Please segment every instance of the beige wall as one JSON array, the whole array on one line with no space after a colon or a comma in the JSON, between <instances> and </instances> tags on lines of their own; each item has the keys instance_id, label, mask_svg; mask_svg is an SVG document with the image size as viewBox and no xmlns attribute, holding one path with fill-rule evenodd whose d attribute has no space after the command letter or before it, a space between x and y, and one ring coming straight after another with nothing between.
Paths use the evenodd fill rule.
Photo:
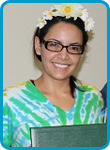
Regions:
<instances>
[{"instance_id":1,"label":"beige wall","mask_svg":"<svg viewBox=\"0 0 110 150\"><path fill-rule=\"evenodd\" d=\"M50 8L51 4L52 3L36 3L32 4L24 3L9 3L4 7L3 14L3 81L4 87L15 84L30 79L36 79L39 75L40 77L41 72L34 64L32 52L32 39L35 28L36 27L37 19L42 16L42 12ZM89 41L88 45L88 49L76 73L77 77L84 82L97 86L100 90L102 86L103 86L107 79L107 10L106 6L100 3L84 3L83 6L84 6L88 9L89 15L93 18L95 22L95 26L93 32L93 38Z\"/></svg>"}]
</instances>

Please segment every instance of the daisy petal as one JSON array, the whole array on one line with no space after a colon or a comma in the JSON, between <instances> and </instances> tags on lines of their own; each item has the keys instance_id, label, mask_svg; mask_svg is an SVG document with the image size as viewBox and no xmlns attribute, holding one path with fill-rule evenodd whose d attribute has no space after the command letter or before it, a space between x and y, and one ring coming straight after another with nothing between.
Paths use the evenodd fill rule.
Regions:
<instances>
[{"instance_id":1,"label":"daisy petal","mask_svg":"<svg viewBox=\"0 0 110 150\"><path fill-rule=\"evenodd\" d=\"M93 28L95 23L92 18L88 18L85 22L85 30L88 31L92 30L92 28Z\"/></svg>"}]
</instances>

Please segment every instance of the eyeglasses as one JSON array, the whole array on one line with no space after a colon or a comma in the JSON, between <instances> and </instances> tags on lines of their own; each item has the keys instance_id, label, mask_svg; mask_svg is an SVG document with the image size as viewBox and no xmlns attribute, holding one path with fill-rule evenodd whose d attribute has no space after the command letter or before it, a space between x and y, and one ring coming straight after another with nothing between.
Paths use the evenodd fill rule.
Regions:
<instances>
[{"instance_id":1,"label":"eyeglasses","mask_svg":"<svg viewBox=\"0 0 110 150\"><path fill-rule=\"evenodd\" d=\"M63 50L63 48L66 48L67 52L71 54L78 55L83 54L84 48L84 46L77 44L72 44L68 46L65 46L60 43L56 41L52 40L47 41L43 40L42 42L47 50L51 51L52 52L59 52Z\"/></svg>"}]
</instances>

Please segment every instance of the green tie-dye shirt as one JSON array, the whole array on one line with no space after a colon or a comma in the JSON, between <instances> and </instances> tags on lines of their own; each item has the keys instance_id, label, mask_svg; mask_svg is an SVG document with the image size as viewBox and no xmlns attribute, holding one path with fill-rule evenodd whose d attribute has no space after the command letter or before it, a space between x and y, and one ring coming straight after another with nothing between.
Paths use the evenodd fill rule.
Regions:
<instances>
[{"instance_id":1,"label":"green tie-dye shirt","mask_svg":"<svg viewBox=\"0 0 110 150\"><path fill-rule=\"evenodd\" d=\"M87 84L82 84L80 88L84 88L84 91L76 89L75 90L75 103L73 107L68 111L66 111L52 104L43 94L38 88L34 86L32 82L30 80L25 82L24 82L15 86L12 86L4 90L4 98L3 119L3 136L4 144L8 146L17 147L29 147L31 146L30 133L30 127L55 126L69 125L88 124L103 123L104 117L104 112L102 111L103 105L103 100L100 93L96 88L91 86Z\"/></svg>"}]
</instances>

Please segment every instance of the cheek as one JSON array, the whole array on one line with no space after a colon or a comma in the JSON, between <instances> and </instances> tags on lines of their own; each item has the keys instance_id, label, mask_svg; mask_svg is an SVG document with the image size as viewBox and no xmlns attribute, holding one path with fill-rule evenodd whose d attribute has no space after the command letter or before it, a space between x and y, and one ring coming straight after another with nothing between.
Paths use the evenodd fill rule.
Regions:
<instances>
[{"instance_id":1,"label":"cheek","mask_svg":"<svg viewBox=\"0 0 110 150\"><path fill-rule=\"evenodd\" d=\"M75 63L77 65L80 61L81 60L81 56L75 56L71 58L74 65Z\"/></svg>"},{"instance_id":2,"label":"cheek","mask_svg":"<svg viewBox=\"0 0 110 150\"><path fill-rule=\"evenodd\" d=\"M41 54L42 61L43 59L45 64L45 60L46 62L50 62L56 57L56 53L49 51L45 49L42 49Z\"/></svg>"},{"instance_id":3,"label":"cheek","mask_svg":"<svg viewBox=\"0 0 110 150\"><path fill-rule=\"evenodd\" d=\"M44 50L42 50L41 53L42 62L43 60L44 62L49 60L50 53L49 55L48 51Z\"/></svg>"},{"instance_id":4,"label":"cheek","mask_svg":"<svg viewBox=\"0 0 110 150\"><path fill-rule=\"evenodd\" d=\"M48 68L48 64L49 66L53 57L52 53L53 55L53 53L44 49L43 49L41 53L42 63L44 67Z\"/></svg>"}]
</instances>

